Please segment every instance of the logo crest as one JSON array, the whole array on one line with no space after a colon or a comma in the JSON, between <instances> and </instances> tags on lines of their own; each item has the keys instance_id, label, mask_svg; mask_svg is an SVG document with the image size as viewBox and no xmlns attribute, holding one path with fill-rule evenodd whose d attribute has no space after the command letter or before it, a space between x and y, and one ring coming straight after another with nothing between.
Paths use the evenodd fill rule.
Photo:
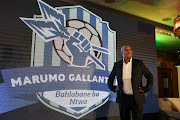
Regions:
<instances>
[{"instance_id":1,"label":"logo crest","mask_svg":"<svg viewBox=\"0 0 180 120\"><path fill-rule=\"evenodd\" d=\"M55 48L58 55L62 57L61 53L61 49L59 49L64 43L65 50L69 56L70 57L69 61L67 58L63 58L66 62L70 63L70 65L77 67L87 67L88 64L93 63L90 61L92 61L103 70L105 70L105 66L98 58L98 53L105 54L110 54L109 50L100 46L100 37L98 33L91 25L86 22L82 21L78 21L74 20L68 21L68 27L66 24L66 19L65 15L54 8L45 3L45 2L38 0L38 3L41 11L42 17L42 19L26 18L21 18L22 21L27 25L37 34L46 42L52 41L56 41L55 44Z\"/></svg>"},{"instance_id":2,"label":"logo crest","mask_svg":"<svg viewBox=\"0 0 180 120\"><path fill-rule=\"evenodd\" d=\"M31 61L31 67L44 67L44 69L48 67L59 66L61 67L60 71L65 73L57 75L50 72L49 76L49 82L56 81L60 81L64 83L59 86L63 87L61 89L41 92L36 93L37 97L43 104L52 109L60 112L70 116L74 118L78 119L101 106L107 102L109 98L109 93L106 87L102 87L105 89L102 91L97 87L93 87L92 82L94 84L99 83L103 83L103 85L107 86L107 77L104 77L104 74L107 74L108 70L111 70L115 59L115 42L115 31L110 30L107 22L102 21L102 19L86 9L81 6L62 7L54 8L42 1L38 0L39 7L42 15L35 15L34 18L20 18L25 24L33 30L32 52ZM85 81L88 82L82 85L88 89L90 84L91 84L90 90L86 90L77 83L74 84L70 90L69 83L78 81L81 82ZM100 76L98 72L95 72L95 70L105 71L99 73L103 74ZM43 77L37 77L34 80L34 76L33 79L34 81L41 78L44 82ZM14 86L18 83L16 80L13 80ZM45 80L48 79L47 75L45 73ZM65 67L63 66L65 63L69 65ZM52 71L56 71L57 68L52 69ZM112 56L108 56L111 52ZM96 65L95 68L89 66L93 66ZM69 79L68 83L66 81ZM66 69L62 69L63 67ZM80 68L80 70L76 68ZM79 74L81 71L81 75Z\"/></svg>"}]
</instances>

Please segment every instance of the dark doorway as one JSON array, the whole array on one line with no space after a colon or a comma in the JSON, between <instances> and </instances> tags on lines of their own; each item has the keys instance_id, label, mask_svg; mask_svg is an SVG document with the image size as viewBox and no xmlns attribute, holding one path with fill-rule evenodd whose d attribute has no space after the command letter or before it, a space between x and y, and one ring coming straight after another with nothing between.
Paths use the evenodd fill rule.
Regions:
<instances>
[{"instance_id":1,"label":"dark doorway","mask_svg":"<svg viewBox=\"0 0 180 120\"><path fill-rule=\"evenodd\" d=\"M158 68L158 84L159 94L159 98L166 97L174 97L173 90L173 82L172 77L173 79L172 69L162 68Z\"/></svg>"}]
</instances>

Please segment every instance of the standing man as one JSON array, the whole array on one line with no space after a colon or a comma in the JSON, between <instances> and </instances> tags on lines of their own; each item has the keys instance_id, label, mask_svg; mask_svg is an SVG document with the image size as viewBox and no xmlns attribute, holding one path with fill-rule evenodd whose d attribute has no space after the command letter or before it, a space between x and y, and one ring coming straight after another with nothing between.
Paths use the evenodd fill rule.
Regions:
<instances>
[{"instance_id":1,"label":"standing man","mask_svg":"<svg viewBox=\"0 0 180 120\"><path fill-rule=\"evenodd\" d=\"M121 48L121 53L123 57L123 59L119 61L114 63L114 66L112 71L110 75L109 76L108 82L108 86L112 92L117 92L117 95L116 102L120 103L120 112L121 120L130 120L130 112L132 112L132 116L133 120L142 120L143 116L143 104L145 104L145 93L149 91L152 88L153 84L153 76L152 74L144 64L141 60L136 59L132 58L133 51L129 45L126 45ZM142 78L143 74L147 80L147 84L146 86L142 86ZM113 86L113 81L114 83L115 76L117 76L118 86Z\"/></svg>"}]
</instances>

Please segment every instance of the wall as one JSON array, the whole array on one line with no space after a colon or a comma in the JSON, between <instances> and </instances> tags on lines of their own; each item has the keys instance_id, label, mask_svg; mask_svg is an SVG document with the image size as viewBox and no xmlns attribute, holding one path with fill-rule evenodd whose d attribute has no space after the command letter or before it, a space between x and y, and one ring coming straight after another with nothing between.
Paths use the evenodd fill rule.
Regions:
<instances>
[{"instance_id":1,"label":"wall","mask_svg":"<svg viewBox=\"0 0 180 120\"><path fill-rule=\"evenodd\" d=\"M172 69L172 83L173 89L172 87L173 93L173 97L178 97L178 79L177 72L177 68L175 67L178 62L178 55L176 54L164 52L157 51L157 68L159 69L163 68L161 69L165 68L163 69ZM159 91L159 94L162 94L162 91Z\"/></svg>"}]
</instances>

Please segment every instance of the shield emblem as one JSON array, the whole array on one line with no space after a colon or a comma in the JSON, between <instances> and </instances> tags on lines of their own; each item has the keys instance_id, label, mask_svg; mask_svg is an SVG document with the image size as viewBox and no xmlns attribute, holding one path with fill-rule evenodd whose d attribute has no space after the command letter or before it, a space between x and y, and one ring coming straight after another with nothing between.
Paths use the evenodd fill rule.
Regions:
<instances>
[{"instance_id":1,"label":"shield emblem","mask_svg":"<svg viewBox=\"0 0 180 120\"><path fill-rule=\"evenodd\" d=\"M56 7L56 10L64 15L65 19L64 21L64 25L69 31L72 35L72 31L77 30L81 33L95 46L108 49L108 50L110 54L102 54L103 52L99 53L95 50L91 51L94 56L102 63L104 64L108 71L111 71L114 63L115 60L116 62L116 32L110 29L109 27L109 23L105 21L102 20L102 18L93 13L87 9L83 7L78 5L79 6L72 6ZM43 41L41 37L33 30L32 40L31 63L31 67L35 67L56 66L60 66L65 63L70 64L71 55L70 54L67 49L64 45L65 40L63 39L56 39L52 41L47 42L47 43ZM41 19L43 15L34 15L35 20L36 19ZM91 64L93 61L88 59L87 66ZM97 65L96 65L96 69L102 69ZM38 1L43 3L47 5L47 4L42 1Z\"/></svg>"},{"instance_id":2,"label":"shield emblem","mask_svg":"<svg viewBox=\"0 0 180 120\"><path fill-rule=\"evenodd\" d=\"M99 82L105 83L103 88L107 88L107 77L99 76L99 72L94 72L97 70L101 71L102 75L106 74L112 70L113 64L116 58L116 32L110 29L107 22L101 20L103 19L101 18L85 8L81 6L76 6L60 7L54 8L42 1L38 0L38 2L42 15L34 15L34 18L21 18L21 20L33 30L32 43L31 67L41 67L53 69L55 65L56 66L60 66L61 70L57 72L63 72L63 80L55 73L49 78L45 78L47 81L48 79L57 81L57 79L63 82L62 84L58 83L61 89L57 90L41 92L36 93L38 98L43 104L52 109L60 112L70 116L74 118L78 119L92 111L98 108L107 102L109 98L109 90L101 90L101 87L94 87L93 82ZM78 82L74 83L70 81L89 81L91 82L82 85L78 85ZM67 87L72 86L72 89ZM83 87L87 88L85 91ZM95 77L92 77L93 73ZM77 75L74 79L72 78ZM82 74L80 78L80 73ZM91 73L91 77L90 76L89 73ZM69 77L64 78L69 75Z\"/></svg>"}]
</instances>

